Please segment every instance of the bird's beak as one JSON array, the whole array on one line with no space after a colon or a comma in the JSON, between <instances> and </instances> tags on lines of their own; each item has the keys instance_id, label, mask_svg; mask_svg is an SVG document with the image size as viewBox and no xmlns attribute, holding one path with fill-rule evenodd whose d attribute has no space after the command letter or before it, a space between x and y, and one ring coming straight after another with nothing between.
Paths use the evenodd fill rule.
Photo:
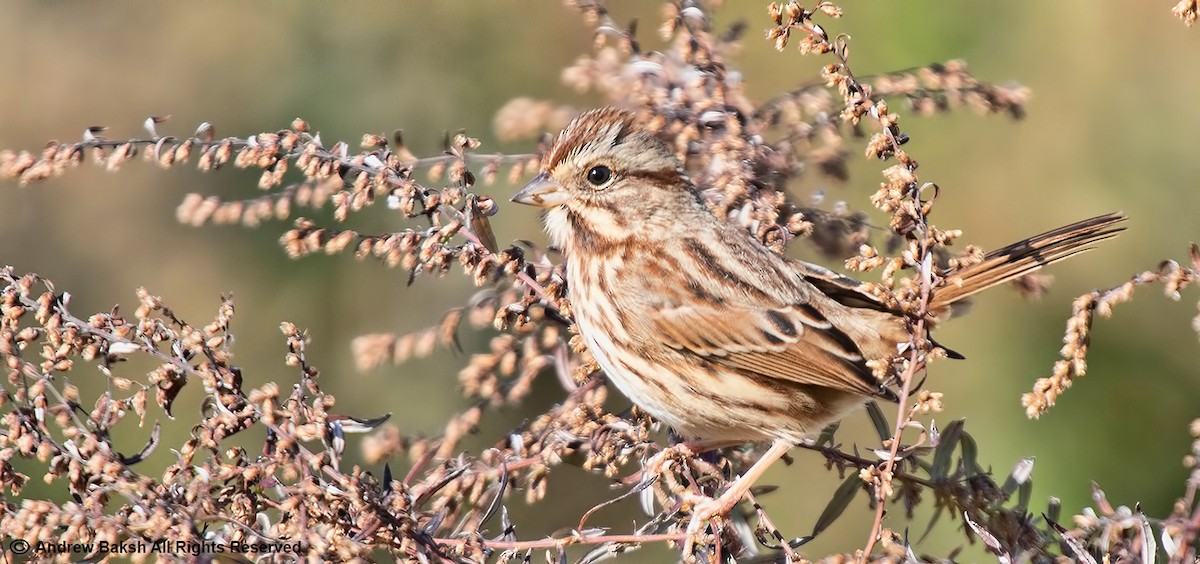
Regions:
<instances>
[{"instance_id":1,"label":"bird's beak","mask_svg":"<svg viewBox=\"0 0 1200 564\"><path fill-rule=\"evenodd\" d=\"M541 173L535 177L510 199L514 202L544 208L554 207L565 203L569 198L569 194L553 179L546 173Z\"/></svg>"}]
</instances>

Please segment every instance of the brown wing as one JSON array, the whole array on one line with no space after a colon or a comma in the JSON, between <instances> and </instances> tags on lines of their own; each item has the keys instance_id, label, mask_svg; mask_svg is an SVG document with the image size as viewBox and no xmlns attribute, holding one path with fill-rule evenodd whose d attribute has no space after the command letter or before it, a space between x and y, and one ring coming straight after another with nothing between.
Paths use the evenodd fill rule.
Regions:
<instances>
[{"instance_id":1,"label":"brown wing","mask_svg":"<svg viewBox=\"0 0 1200 564\"><path fill-rule=\"evenodd\" d=\"M887 312L895 312L894 308L889 307L871 292L869 284L840 274L820 265L798 260L793 260L788 263L797 274L816 287L827 296L842 304L850 307L863 308Z\"/></svg>"},{"instance_id":2,"label":"brown wing","mask_svg":"<svg viewBox=\"0 0 1200 564\"><path fill-rule=\"evenodd\" d=\"M894 394L875 379L858 347L851 338L834 326L814 308L805 303L776 309L720 309L686 306L660 310L654 314L652 321L667 345L673 348L690 352L716 362L766 377L819 386L869 396L894 398Z\"/></svg>"}]
</instances>

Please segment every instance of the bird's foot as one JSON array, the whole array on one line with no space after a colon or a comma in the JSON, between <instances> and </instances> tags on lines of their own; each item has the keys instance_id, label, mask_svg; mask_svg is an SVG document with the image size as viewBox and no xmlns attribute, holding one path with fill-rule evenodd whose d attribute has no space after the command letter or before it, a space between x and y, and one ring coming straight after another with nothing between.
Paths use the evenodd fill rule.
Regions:
<instances>
[{"instance_id":1,"label":"bird's foot","mask_svg":"<svg viewBox=\"0 0 1200 564\"><path fill-rule=\"evenodd\" d=\"M692 516L687 531L689 535L695 535L700 533L708 522L716 517L722 517L728 514L741 500L746 492L734 484L723 494L716 498L693 496Z\"/></svg>"},{"instance_id":2,"label":"bird's foot","mask_svg":"<svg viewBox=\"0 0 1200 564\"><path fill-rule=\"evenodd\" d=\"M688 500L692 505L691 517L686 532L683 554L691 554L696 541L702 536L707 525L711 520L725 517L741 500L746 491L734 483L727 491L717 498L695 495L689 496Z\"/></svg>"},{"instance_id":3,"label":"bird's foot","mask_svg":"<svg viewBox=\"0 0 1200 564\"><path fill-rule=\"evenodd\" d=\"M687 537L684 547L684 554L689 555L697 537L702 534L707 523L715 517L727 515L743 498L770 465L784 455L791 448L791 444L784 440L776 440L769 450L743 474L733 481L719 497L711 498L700 496L691 496L692 516L686 529Z\"/></svg>"}]
</instances>

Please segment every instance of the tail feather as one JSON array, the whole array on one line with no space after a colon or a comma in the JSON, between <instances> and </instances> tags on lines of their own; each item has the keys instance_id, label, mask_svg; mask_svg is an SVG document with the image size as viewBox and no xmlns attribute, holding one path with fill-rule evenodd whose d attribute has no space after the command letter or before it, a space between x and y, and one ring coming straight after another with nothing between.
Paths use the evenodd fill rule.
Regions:
<instances>
[{"instance_id":1,"label":"tail feather","mask_svg":"<svg viewBox=\"0 0 1200 564\"><path fill-rule=\"evenodd\" d=\"M1117 225L1127 219L1122 213L1117 212L1086 219L1015 243L987 254L981 262L944 274L946 282L934 290L930 305L931 310L936 311L981 291L1033 272L1045 266L1092 249L1088 245L1117 236L1125 227Z\"/></svg>"}]
</instances>

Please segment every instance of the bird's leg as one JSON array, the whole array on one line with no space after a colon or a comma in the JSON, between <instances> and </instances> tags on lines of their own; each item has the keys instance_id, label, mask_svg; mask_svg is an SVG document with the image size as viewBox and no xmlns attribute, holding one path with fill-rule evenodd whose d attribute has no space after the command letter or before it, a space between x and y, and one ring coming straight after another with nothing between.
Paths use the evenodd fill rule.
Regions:
<instances>
[{"instance_id":1,"label":"bird's leg","mask_svg":"<svg viewBox=\"0 0 1200 564\"><path fill-rule=\"evenodd\" d=\"M769 468L772 464L782 457L792 448L793 444L789 441L776 439L769 449L749 469L730 484L725 492L715 499L709 499L701 501L695 505L692 511L692 517L687 530L688 536L685 548L690 548L693 538L701 532L707 522L714 517L728 513L733 507L737 505L756 482Z\"/></svg>"}]
</instances>

